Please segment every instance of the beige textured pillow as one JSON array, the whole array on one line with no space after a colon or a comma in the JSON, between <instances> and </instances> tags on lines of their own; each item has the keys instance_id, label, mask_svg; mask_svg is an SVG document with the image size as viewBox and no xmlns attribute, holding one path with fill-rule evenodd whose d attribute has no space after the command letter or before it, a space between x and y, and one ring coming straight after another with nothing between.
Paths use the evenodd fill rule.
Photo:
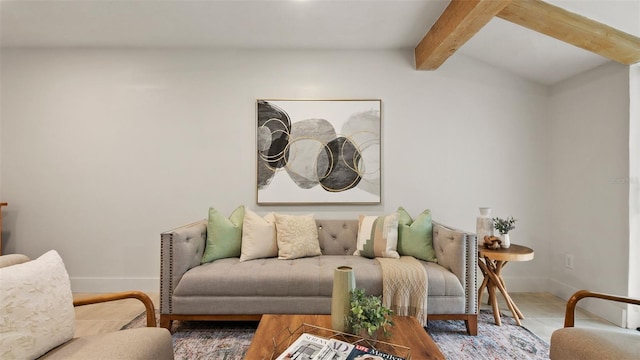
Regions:
<instances>
[{"instance_id":1,"label":"beige textured pillow","mask_svg":"<svg viewBox=\"0 0 640 360\"><path fill-rule=\"evenodd\" d=\"M369 258L381 257L390 258L399 258L400 256L397 251L398 233L398 212L385 216L359 216L359 228L357 238L357 249L353 254Z\"/></svg>"},{"instance_id":2,"label":"beige textured pillow","mask_svg":"<svg viewBox=\"0 0 640 360\"><path fill-rule=\"evenodd\" d=\"M0 359L33 359L41 356L51 349L73 338L75 330L75 315L69 277L62 260L56 251L52 250L32 261L0 269L0 328L2 332L0 339Z\"/></svg>"},{"instance_id":3,"label":"beige textured pillow","mask_svg":"<svg viewBox=\"0 0 640 360\"><path fill-rule=\"evenodd\" d=\"M242 237L240 262L254 259L274 257L278 256L278 247L276 237L275 216L271 213L267 214L264 218L250 210L246 209L242 229Z\"/></svg>"},{"instance_id":4,"label":"beige textured pillow","mask_svg":"<svg viewBox=\"0 0 640 360\"><path fill-rule=\"evenodd\" d=\"M301 216L274 214L276 221L277 240L278 248L278 259L293 259L321 255L316 224L313 215L303 215Z\"/></svg>"}]
</instances>

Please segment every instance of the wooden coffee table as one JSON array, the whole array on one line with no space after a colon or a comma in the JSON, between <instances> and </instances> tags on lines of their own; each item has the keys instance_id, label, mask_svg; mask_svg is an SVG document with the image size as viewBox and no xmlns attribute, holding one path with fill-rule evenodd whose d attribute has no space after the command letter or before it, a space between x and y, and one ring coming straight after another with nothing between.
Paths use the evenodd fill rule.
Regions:
<instances>
[{"instance_id":1,"label":"wooden coffee table","mask_svg":"<svg viewBox=\"0 0 640 360\"><path fill-rule=\"evenodd\" d=\"M282 336L284 330L289 329L293 331L304 324L308 324L329 329L331 328L331 315L274 315L263 315L250 346L245 356L247 360L271 360L276 358L280 353L274 353L274 337ZM387 338L381 337L381 341L410 348L411 355L409 359L418 360L445 359L445 357L432 339L414 317L406 316L394 316L393 320L395 324L391 330L391 337Z\"/></svg>"}]
</instances>

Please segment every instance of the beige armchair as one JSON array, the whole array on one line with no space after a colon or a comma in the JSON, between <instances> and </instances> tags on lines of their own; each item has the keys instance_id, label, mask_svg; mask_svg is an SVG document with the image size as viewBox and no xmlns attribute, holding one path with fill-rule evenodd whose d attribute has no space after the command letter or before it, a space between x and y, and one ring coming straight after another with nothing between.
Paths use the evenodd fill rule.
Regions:
<instances>
[{"instance_id":1,"label":"beige armchair","mask_svg":"<svg viewBox=\"0 0 640 360\"><path fill-rule=\"evenodd\" d=\"M550 348L550 360L586 360L590 359L605 360L640 360L640 332L636 333L618 332L611 330L588 328L574 328L575 318L575 309L578 301L584 298L594 298L631 304L640 305L640 299L636 299L588 291L580 290L569 299L566 308L564 328L557 330L552 334Z\"/></svg>"},{"instance_id":2,"label":"beige armchair","mask_svg":"<svg viewBox=\"0 0 640 360\"><path fill-rule=\"evenodd\" d=\"M76 337L52 348L44 348L44 354L36 358L43 359L64 359L68 360L77 359L107 359L111 360L122 359L151 359L170 360L174 359L172 340L170 333L165 329L156 327L155 309L151 299L144 293L137 291L129 291L120 293L108 294L73 300L73 306L79 306L130 298L139 300L145 305L147 320L147 327L117 331L103 334L80 337ZM29 346L42 348L41 340L37 339L37 335L31 336L23 329L16 330L16 321L11 322L3 318L0 322L0 330L3 334L2 345L0 351L0 359L22 358L25 352L30 352ZM12 298L5 299L2 307L23 307L18 311L25 311L24 308L29 306L30 297L42 297L42 288L33 289L29 288L16 290L10 288L10 283L19 284L21 279L16 280L16 272L19 277L21 271L5 271L0 273L0 287L3 292L15 294ZM23 255L6 255L0 257L0 270L15 270L19 268L8 269L29 262L29 258ZM25 325L25 328L39 328L37 318L35 324ZM58 331L52 330L50 334L55 335ZM60 315L67 310L65 306ZM19 298L24 294L24 299Z\"/></svg>"}]
</instances>

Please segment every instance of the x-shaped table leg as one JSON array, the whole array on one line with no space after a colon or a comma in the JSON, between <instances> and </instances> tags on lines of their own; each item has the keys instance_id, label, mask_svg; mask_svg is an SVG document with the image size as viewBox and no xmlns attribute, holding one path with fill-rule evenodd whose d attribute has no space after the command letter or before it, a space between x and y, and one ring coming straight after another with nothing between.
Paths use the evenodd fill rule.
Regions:
<instances>
[{"instance_id":1,"label":"x-shaped table leg","mask_svg":"<svg viewBox=\"0 0 640 360\"><path fill-rule=\"evenodd\" d=\"M496 295L496 288L500 291L513 315L514 319L518 325L521 325L520 319L524 318L523 314L519 310L516 305L507 292L505 283L501 276L502 269L507 265L508 261L494 261L484 256L484 261L479 261L478 264L484 276L484 279L479 289L479 300L478 305L479 307L482 299L482 293L485 287L486 287L489 293L489 300L493 310L495 323L500 326L501 322L497 296Z\"/></svg>"}]
</instances>

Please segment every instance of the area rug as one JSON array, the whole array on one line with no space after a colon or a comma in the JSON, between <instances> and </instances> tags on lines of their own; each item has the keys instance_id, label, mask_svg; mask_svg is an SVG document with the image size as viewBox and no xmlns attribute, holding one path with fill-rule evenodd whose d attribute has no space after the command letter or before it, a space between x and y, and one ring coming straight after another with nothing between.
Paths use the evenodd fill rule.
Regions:
<instances>
[{"instance_id":1,"label":"area rug","mask_svg":"<svg viewBox=\"0 0 640 360\"><path fill-rule=\"evenodd\" d=\"M487 310L481 310L478 321L478 336L466 336L466 328L463 321L429 321L427 330L447 359L479 359L483 360L508 359L549 359L549 345L543 340L524 327L518 326L511 316L502 316L502 326L495 325L492 311Z\"/></svg>"},{"instance_id":2,"label":"area rug","mask_svg":"<svg viewBox=\"0 0 640 360\"><path fill-rule=\"evenodd\" d=\"M501 327L493 324L493 316L490 311L482 310L479 316L477 336L468 336L463 321L429 321L427 330L447 359L455 360L460 359L501 360L522 359L545 360L549 359L549 346L544 341L524 327L517 326L511 317L503 316ZM257 322L175 322L172 328L175 356L176 360L208 359L223 360L242 360L249 346L257 327ZM122 328L144 327L146 323L144 312Z\"/></svg>"},{"instance_id":3,"label":"area rug","mask_svg":"<svg viewBox=\"0 0 640 360\"><path fill-rule=\"evenodd\" d=\"M244 359L244 355L248 349L258 325L258 322L245 322L173 321L172 334L175 360L237 360ZM121 329L137 328L146 326L146 316L144 311ZM156 310L156 319L159 319L159 314Z\"/></svg>"}]
</instances>

